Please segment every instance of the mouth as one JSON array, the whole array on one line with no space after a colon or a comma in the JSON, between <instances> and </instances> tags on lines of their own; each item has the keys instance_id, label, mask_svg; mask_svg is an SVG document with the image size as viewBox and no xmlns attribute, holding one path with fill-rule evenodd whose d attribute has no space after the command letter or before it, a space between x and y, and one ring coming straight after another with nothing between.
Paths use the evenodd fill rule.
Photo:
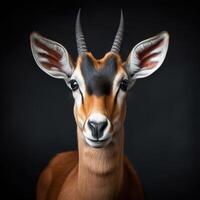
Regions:
<instances>
[{"instance_id":1,"label":"mouth","mask_svg":"<svg viewBox=\"0 0 200 200\"><path fill-rule=\"evenodd\" d=\"M100 148L104 147L110 143L112 139L112 137L107 138L103 140L95 140L85 137L86 143L92 147L95 148Z\"/></svg>"}]
</instances>

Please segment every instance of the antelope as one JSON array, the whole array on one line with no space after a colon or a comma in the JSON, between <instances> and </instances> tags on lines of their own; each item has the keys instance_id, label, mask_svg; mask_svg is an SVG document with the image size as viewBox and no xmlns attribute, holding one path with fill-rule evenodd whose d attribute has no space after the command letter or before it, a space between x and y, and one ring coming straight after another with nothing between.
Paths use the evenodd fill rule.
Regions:
<instances>
[{"instance_id":1,"label":"antelope","mask_svg":"<svg viewBox=\"0 0 200 200\"><path fill-rule=\"evenodd\" d=\"M136 172L131 163L124 154L124 124L126 112L126 99L127 93L132 87L137 79L144 78L150 75L160 67L164 60L167 52L169 40L169 36L167 32L162 32L137 44L131 51L126 61L123 62L119 54L123 36L124 28L124 22L122 10L119 25L111 50L100 59L96 59L87 49L82 30L80 20L80 9L76 19L75 29L78 54L76 62L73 62L68 52L61 44L46 38L38 33L34 32L30 35L31 50L34 58L37 64L44 72L53 77L59 79L63 79L71 90L74 98L74 106L73 111L77 129L78 151L66 152L60 153L55 156L41 174L37 184L37 200L123 200L140 200L144 199L142 185Z\"/></svg>"}]
</instances>

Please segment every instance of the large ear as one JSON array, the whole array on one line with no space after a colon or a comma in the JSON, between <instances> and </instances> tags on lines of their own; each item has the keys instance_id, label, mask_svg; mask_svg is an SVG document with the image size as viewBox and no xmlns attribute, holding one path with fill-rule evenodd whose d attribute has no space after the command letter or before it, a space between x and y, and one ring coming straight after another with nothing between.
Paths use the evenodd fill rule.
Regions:
<instances>
[{"instance_id":1,"label":"large ear","mask_svg":"<svg viewBox=\"0 0 200 200\"><path fill-rule=\"evenodd\" d=\"M155 36L141 42L134 47L131 52L128 58L126 63L126 67L127 71L133 82L137 79L146 77L150 75L154 72L160 67L164 60L168 49L169 37L168 33L166 32L161 32L161 33Z\"/></svg>"},{"instance_id":2,"label":"large ear","mask_svg":"<svg viewBox=\"0 0 200 200\"><path fill-rule=\"evenodd\" d=\"M65 79L65 80L69 79L73 72L74 68L73 64L67 51L63 46L58 43L48 39L44 37L37 33L33 32L30 36L31 48L33 56L37 64L40 68L41 69L49 75L55 78L61 79Z\"/></svg>"}]
</instances>

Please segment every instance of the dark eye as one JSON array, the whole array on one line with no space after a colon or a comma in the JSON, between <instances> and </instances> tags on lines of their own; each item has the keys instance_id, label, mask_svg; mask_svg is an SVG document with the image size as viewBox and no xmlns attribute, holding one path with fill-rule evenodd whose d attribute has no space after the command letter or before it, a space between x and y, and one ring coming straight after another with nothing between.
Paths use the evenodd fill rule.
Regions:
<instances>
[{"instance_id":1,"label":"dark eye","mask_svg":"<svg viewBox=\"0 0 200 200\"><path fill-rule=\"evenodd\" d=\"M121 90L126 91L128 87L128 80L122 80L120 84L120 89L123 89Z\"/></svg>"},{"instance_id":2,"label":"dark eye","mask_svg":"<svg viewBox=\"0 0 200 200\"><path fill-rule=\"evenodd\" d=\"M78 84L76 80L72 80L71 79L70 84L72 91L74 91L78 89L79 88Z\"/></svg>"}]
</instances>

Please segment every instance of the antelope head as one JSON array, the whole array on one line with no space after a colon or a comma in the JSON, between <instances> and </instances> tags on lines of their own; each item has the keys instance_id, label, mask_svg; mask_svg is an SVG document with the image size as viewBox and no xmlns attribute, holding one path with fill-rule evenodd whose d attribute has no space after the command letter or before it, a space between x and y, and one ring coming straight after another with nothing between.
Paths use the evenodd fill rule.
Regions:
<instances>
[{"instance_id":1,"label":"antelope head","mask_svg":"<svg viewBox=\"0 0 200 200\"><path fill-rule=\"evenodd\" d=\"M169 36L167 32L162 32L155 36L138 43L131 51L126 61L122 61L119 53L123 35L124 22L122 12L118 30L116 34L112 48L102 59L96 59L87 49L80 23L80 10L77 15L76 26L76 37L78 52L78 57L75 65L74 64L67 50L60 44L44 37L37 33L32 33L30 37L32 53L37 64L44 72L53 77L59 79L63 79L71 90L74 98L74 115L80 135L78 137L81 142L89 148L103 148L108 146L115 142L123 128L126 110L126 98L128 90L132 87L137 79L146 77L150 75L158 69L164 61L168 48Z\"/></svg>"}]
</instances>

